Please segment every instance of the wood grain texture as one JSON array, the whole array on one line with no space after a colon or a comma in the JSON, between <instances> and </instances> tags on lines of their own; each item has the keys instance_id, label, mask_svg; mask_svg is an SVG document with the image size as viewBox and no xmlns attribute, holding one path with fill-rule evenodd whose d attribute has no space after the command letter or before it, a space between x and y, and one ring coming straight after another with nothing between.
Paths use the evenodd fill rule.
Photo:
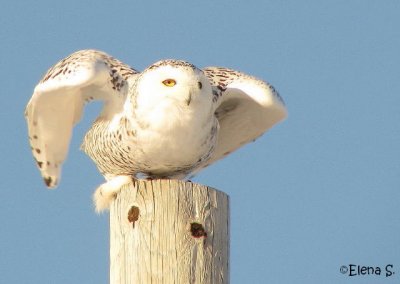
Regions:
<instances>
[{"instance_id":1,"label":"wood grain texture","mask_svg":"<svg viewBox=\"0 0 400 284\"><path fill-rule=\"evenodd\" d=\"M129 185L124 186L110 208L110 284L130 283L229 283L229 197L224 193L214 189L189 182L170 180L155 180L151 181L136 181Z\"/></svg>"}]
</instances>

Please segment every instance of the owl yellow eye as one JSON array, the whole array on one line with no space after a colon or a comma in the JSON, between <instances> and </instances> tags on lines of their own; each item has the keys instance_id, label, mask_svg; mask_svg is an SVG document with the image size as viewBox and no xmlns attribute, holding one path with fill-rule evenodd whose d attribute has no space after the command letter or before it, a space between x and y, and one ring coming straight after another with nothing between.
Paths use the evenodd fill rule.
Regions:
<instances>
[{"instance_id":1,"label":"owl yellow eye","mask_svg":"<svg viewBox=\"0 0 400 284\"><path fill-rule=\"evenodd\" d=\"M161 82L163 83L163 84L168 87L174 87L172 86L176 85L176 81L173 79L167 79Z\"/></svg>"}]
</instances>

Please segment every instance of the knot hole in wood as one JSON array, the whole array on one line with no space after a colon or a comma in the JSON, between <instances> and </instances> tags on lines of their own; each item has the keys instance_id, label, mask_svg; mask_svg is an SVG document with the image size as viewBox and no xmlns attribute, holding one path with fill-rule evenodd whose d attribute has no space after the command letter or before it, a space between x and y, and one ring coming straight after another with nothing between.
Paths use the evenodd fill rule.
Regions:
<instances>
[{"instance_id":1,"label":"knot hole in wood","mask_svg":"<svg viewBox=\"0 0 400 284\"><path fill-rule=\"evenodd\" d=\"M135 225L135 223L138 220L140 211L138 207L136 206L131 206L131 207L128 212L128 220L131 224L132 222L133 229Z\"/></svg>"},{"instance_id":2,"label":"knot hole in wood","mask_svg":"<svg viewBox=\"0 0 400 284\"><path fill-rule=\"evenodd\" d=\"M192 237L196 238L200 238L202 237L206 238L207 237L207 233L204 228L202 224L196 222L192 222L191 225L190 229Z\"/></svg>"}]
</instances>

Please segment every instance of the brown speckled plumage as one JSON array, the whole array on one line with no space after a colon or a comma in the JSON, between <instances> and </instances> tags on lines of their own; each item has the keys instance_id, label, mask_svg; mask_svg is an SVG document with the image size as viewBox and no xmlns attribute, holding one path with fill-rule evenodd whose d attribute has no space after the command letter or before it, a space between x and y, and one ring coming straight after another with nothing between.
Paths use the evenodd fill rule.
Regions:
<instances>
[{"instance_id":1,"label":"brown speckled plumage","mask_svg":"<svg viewBox=\"0 0 400 284\"><path fill-rule=\"evenodd\" d=\"M142 176L156 178L184 178L193 174L232 152L244 144L252 141L285 117L286 112L282 99L271 85L255 78L227 68L217 67L209 67L202 70L189 62L170 59L157 62L151 65L141 73L103 52L94 50L82 50L72 54L51 67L36 87L33 95L26 108L25 115L28 123L29 137L34 158L48 187L55 187L58 182L62 165L67 153L73 126L79 121L83 111L84 104L96 100L106 101L103 110L85 136L81 149L93 159L102 174L108 179L114 176Z\"/></svg>"}]
</instances>

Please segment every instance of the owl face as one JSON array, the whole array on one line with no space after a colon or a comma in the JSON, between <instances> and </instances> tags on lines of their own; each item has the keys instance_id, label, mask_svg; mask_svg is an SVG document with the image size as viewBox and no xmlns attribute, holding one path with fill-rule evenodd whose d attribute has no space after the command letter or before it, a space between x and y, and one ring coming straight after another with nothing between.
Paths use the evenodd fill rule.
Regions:
<instances>
[{"instance_id":1,"label":"owl face","mask_svg":"<svg viewBox=\"0 0 400 284\"><path fill-rule=\"evenodd\" d=\"M136 102L138 107L150 111L161 106L171 105L181 109L201 107L210 108L212 100L212 92L210 82L201 70L190 64L183 61L169 61L161 61L156 63L144 71L138 79L136 86Z\"/></svg>"}]
</instances>

